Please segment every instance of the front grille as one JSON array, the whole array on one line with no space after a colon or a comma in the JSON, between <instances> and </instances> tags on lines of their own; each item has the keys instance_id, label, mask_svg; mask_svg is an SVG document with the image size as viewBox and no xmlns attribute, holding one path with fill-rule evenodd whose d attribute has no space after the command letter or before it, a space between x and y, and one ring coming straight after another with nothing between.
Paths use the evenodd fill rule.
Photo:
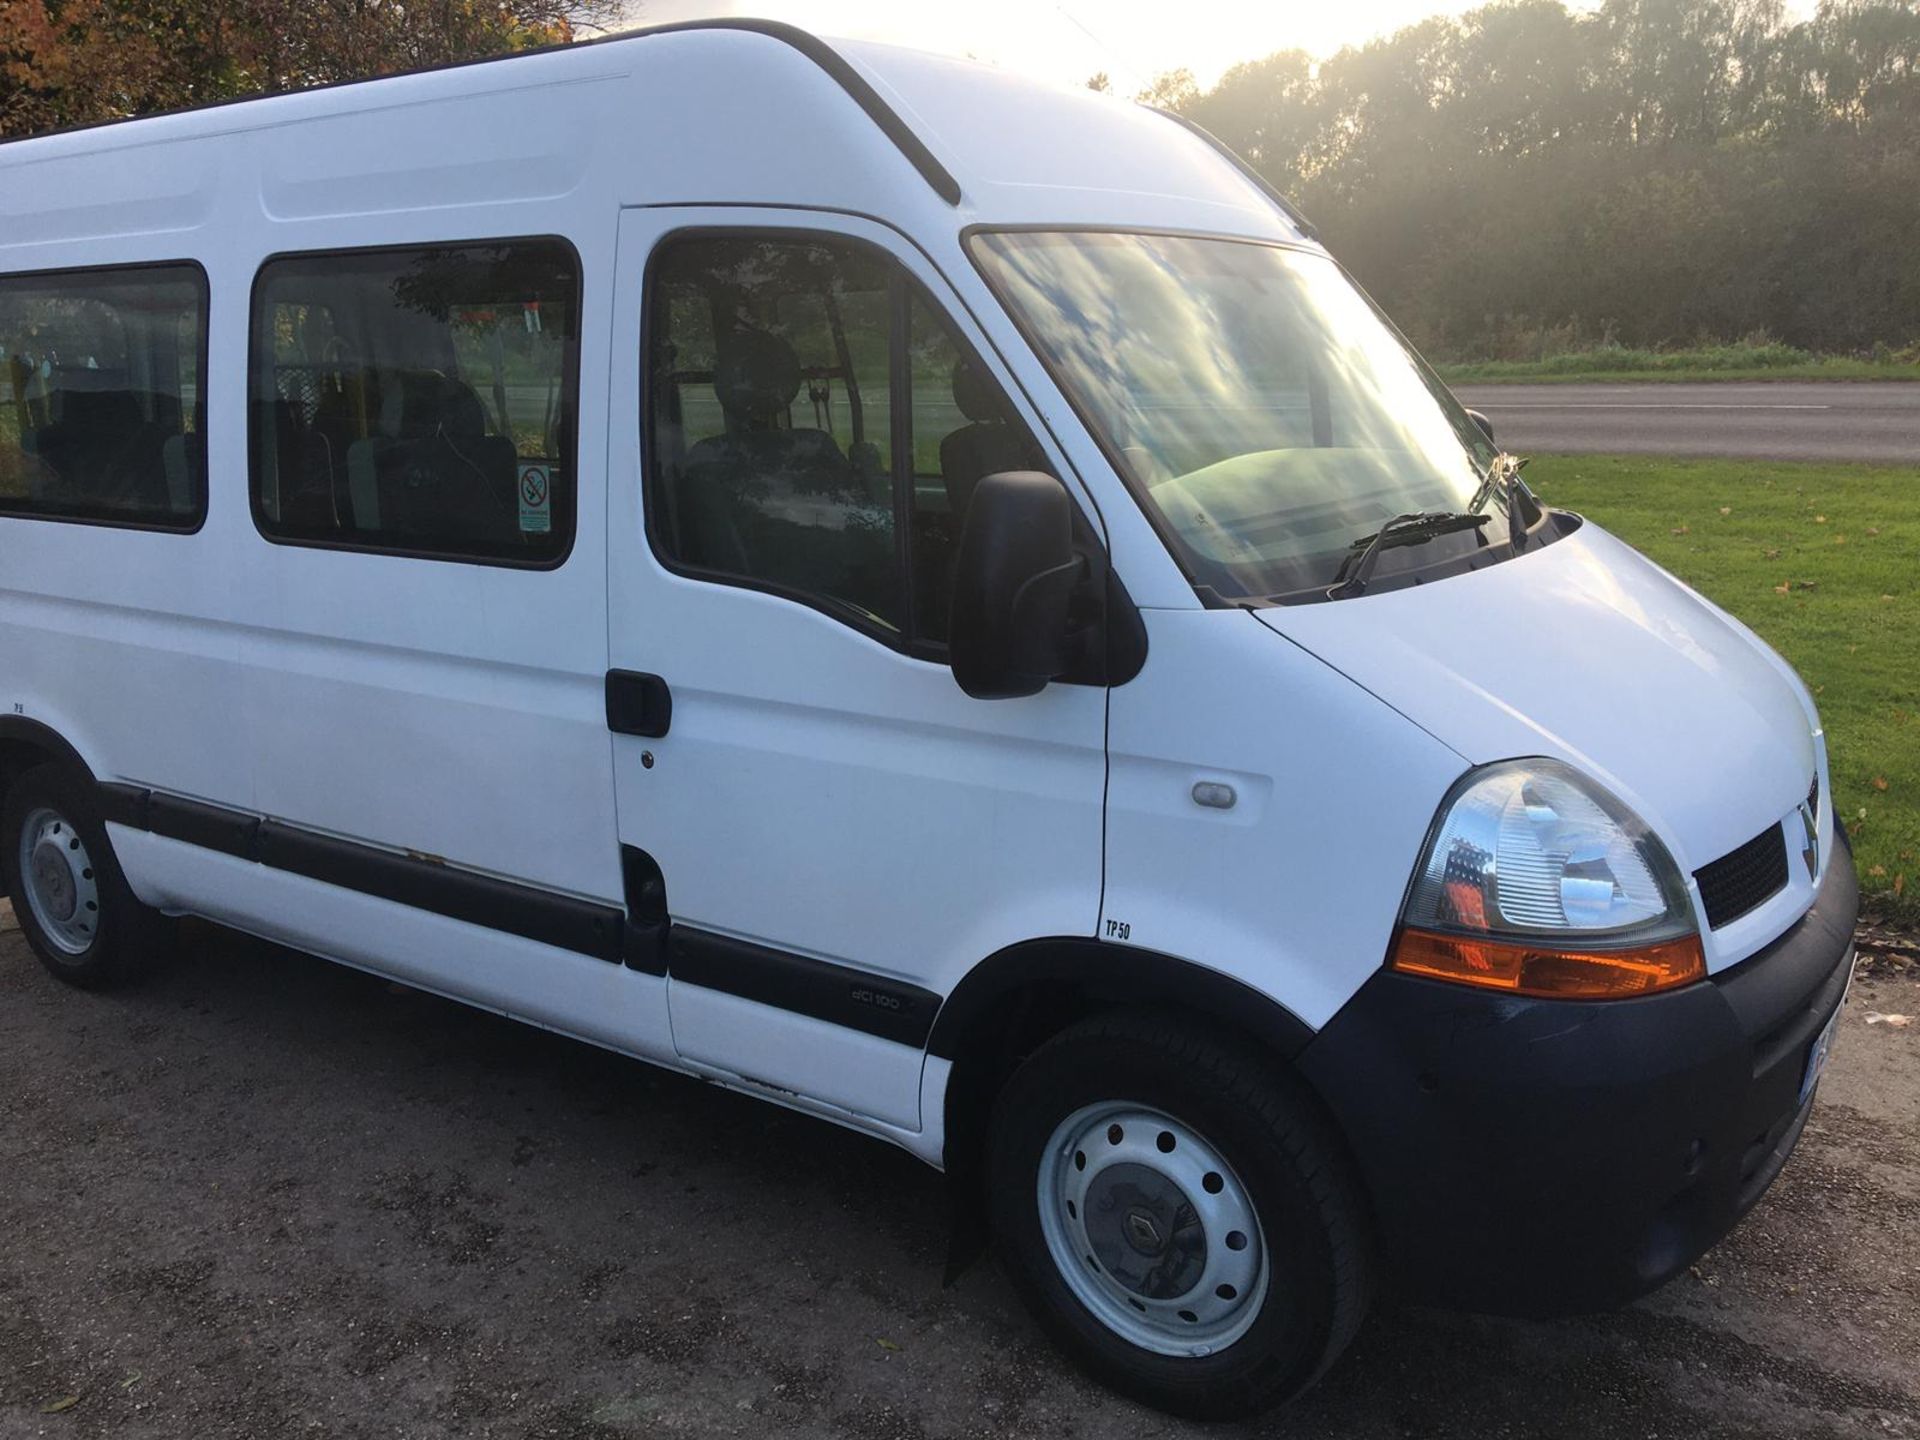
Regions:
<instances>
[{"instance_id":1,"label":"front grille","mask_svg":"<svg viewBox=\"0 0 1920 1440\"><path fill-rule=\"evenodd\" d=\"M1777 823L1733 851L1694 872L1710 926L1717 929L1756 908L1777 893L1787 882L1788 860L1782 827Z\"/></svg>"}]
</instances>

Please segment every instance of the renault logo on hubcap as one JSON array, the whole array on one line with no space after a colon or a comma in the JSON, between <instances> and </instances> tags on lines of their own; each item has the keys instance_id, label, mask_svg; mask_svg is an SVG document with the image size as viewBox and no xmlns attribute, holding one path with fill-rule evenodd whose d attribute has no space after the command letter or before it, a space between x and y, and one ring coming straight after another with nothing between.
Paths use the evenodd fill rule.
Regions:
<instances>
[{"instance_id":1,"label":"renault logo on hubcap","mask_svg":"<svg viewBox=\"0 0 1920 1440\"><path fill-rule=\"evenodd\" d=\"M1813 816L1808 807L1804 804L1799 807L1799 815L1803 825L1804 836L1803 857L1808 869L1810 878L1817 878L1819 861L1817 826Z\"/></svg>"},{"instance_id":2,"label":"renault logo on hubcap","mask_svg":"<svg viewBox=\"0 0 1920 1440\"><path fill-rule=\"evenodd\" d=\"M1126 1223L1129 1238L1135 1247L1143 1253L1157 1253L1163 1246L1162 1238L1153 1217L1139 1210L1129 1212Z\"/></svg>"}]
</instances>

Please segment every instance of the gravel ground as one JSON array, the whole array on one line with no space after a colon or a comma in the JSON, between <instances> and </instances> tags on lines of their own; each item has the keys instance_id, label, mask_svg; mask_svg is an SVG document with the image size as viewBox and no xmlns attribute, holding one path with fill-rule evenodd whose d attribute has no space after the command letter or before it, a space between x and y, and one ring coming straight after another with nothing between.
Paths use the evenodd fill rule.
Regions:
<instances>
[{"instance_id":1,"label":"gravel ground","mask_svg":"<svg viewBox=\"0 0 1920 1440\"><path fill-rule=\"evenodd\" d=\"M1920 1437L1920 1025L1867 1024L1869 1013L1920 1015L1920 971L1887 960L1856 983L1833 1066L1798 1156L1753 1216L1689 1275L1624 1313L1557 1324L1502 1323L1383 1304L1343 1363L1296 1408L1246 1429L1189 1427L1117 1399L1077 1377L1041 1340L990 1261L941 1288L947 1204L940 1178L878 1142L229 933L194 927L179 963L137 990L99 998L68 992L45 976L16 933L0 933L0 1437L556 1436L1133 1437L1184 1435L1682 1437Z\"/></svg>"}]
</instances>

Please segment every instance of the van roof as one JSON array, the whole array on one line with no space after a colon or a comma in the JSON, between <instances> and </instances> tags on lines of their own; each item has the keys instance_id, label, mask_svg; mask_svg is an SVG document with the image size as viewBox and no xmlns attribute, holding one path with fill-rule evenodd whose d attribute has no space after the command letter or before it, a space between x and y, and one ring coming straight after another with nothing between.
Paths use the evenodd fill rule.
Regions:
<instances>
[{"instance_id":1,"label":"van roof","mask_svg":"<svg viewBox=\"0 0 1920 1440\"><path fill-rule=\"evenodd\" d=\"M987 65L870 42L826 41L789 25L754 20L709 20L661 26L502 57L211 105L22 138L0 144L0 168L32 170L38 164L238 133L276 131L368 111L400 113L417 105L633 75L637 81L623 103L641 136L706 152L708 177L758 124L768 146L801 143L828 128L837 143L891 150L914 170L938 201L994 223L1101 221L1215 229L1295 240L1312 234L1280 198L1205 133L1140 105L1021 77ZM844 124L790 124L780 106L821 108L821 76L864 116L866 142L856 142ZM647 111L661 87L649 82L667 65L697 72L707 107L660 101L665 123ZM727 199L722 193L657 194L658 174L646 199L664 202ZM28 212L38 212L29 183L20 198ZM874 169L870 155L854 154L849 162ZM744 83L750 72L777 84ZM0 194L0 217L16 208ZM787 203L791 196L766 195L767 203Z\"/></svg>"}]
</instances>

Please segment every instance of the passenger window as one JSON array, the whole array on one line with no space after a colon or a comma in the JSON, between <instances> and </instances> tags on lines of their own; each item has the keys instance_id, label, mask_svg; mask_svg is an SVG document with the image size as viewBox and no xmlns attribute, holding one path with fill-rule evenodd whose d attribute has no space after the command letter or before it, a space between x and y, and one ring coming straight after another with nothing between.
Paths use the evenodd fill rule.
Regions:
<instances>
[{"instance_id":1,"label":"passenger window","mask_svg":"<svg viewBox=\"0 0 1920 1440\"><path fill-rule=\"evenodd\" d=\"M915 589L923 636L945 643L953 564L968 504L982 477L1007 470L1047 470L1047 460L988 372L920 295L910 299L906 337L912 401L910 427Z\"/></svg>"},{"instance_id":2,"label":"passenger window","mask_svg":"<svg viewBox=\"0 0 1920 1440\"><path fill-rule=\"evenodd\" d=\"M574 530L580 267L570 246L555 239L292 256L267 262L255 283L251 369L252 486L257 524L270 539L452 559L552 565L568 553Z\"/></svg>"},{"instance_id":3,"label":"passenger window","mask_svg":"<svg viewBox=\"0 0 1920 1440\"><path fill-rule=\"evenodd\" d=\"M819 237L702 236L667 241L654 258L649 293L649 521L658 553L669 563L814 602L907 649L945 642L952 561L966 500L980 477L997 469L1037 467L1042 458L985 371L897 264L867 246Z\"/></svg>"},{"instance_id":4,"label":"passenger window","mask_svg":"<svg viewBox=\"0 0 1920 1440\"><path fill-rule=\"evenodd\" d=\"M206 513L204 421L199 381L206 344L207 285L200 268L186 263L0 277L0 513L190 531L198 528Z\"/></svg>"}]
</instances>

